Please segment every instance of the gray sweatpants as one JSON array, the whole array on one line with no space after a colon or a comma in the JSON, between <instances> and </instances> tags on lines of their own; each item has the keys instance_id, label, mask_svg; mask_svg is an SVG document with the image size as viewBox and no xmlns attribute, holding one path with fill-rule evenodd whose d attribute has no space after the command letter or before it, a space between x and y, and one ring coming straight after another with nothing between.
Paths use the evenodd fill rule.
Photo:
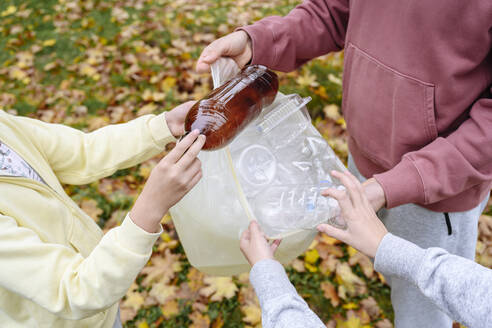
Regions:
<instances>
[{"instance_id":1,"label":"gray sweatpants","mask_svg":"<svg viewBox=\"0 0 492 328\"><path fill-rule=\"evenodd\" d=\"M475 249L478 235L478 219L488 201L488 197L476 207L468 211L447 213L447 219L445 213L434 212L413 204L408 204L387 210L383 209L378 212L379 217L391 233L408 240L423 248L440 247L454 254L471 259L475 259ZM391 299L395 314L395 327L400 328L452 328L452 321L446 314L441 311L414 286L403 280L392 277L385 277L391 287ZM349 157L348 169L362 181L366 180L358 171L352 159Z\"/></svg>"}]
</instances>

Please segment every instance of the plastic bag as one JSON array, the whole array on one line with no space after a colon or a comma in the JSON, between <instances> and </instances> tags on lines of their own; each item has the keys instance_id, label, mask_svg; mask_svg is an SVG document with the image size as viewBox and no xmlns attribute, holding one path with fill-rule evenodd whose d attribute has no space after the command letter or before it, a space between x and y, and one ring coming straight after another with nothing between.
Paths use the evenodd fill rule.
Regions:
<instances>
[{"instance_id":1,"label":"plastic bag","mask_svg":"<svg viewBox=\"0 0 492 328\"><path fill-rule=\"evenodd\" d=\"M329 171L334 170L347 170L312 124L305 105L311 99L293 95L285 95L278 93L274 103L264 109L258 118L254 121L225 148L216 151L202 152L198 155L202 163L203 178L170 212L180 239L191 264L203 272L216 275L230 275L248 271L250 267L239 248L239 237L252 220L257 220L267 236L272 239L283 238L282 242L275 257L282 263L287 263L301 254L308 248L317 232L314 228L321 223L328 223L341 227L344 223L338 218L339 208L335 200L320 195L321 190L328 187L339 187L339 183L332 180ZM215 88L239 71L234 61L222 57L211 68Z\"/></svg>"}]
</instances>

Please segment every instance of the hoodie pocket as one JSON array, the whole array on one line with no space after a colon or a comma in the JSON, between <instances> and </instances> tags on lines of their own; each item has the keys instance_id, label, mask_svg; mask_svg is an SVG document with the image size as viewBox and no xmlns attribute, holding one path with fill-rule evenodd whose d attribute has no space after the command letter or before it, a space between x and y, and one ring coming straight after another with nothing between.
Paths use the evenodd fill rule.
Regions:
<instances>
[{"instance_id":1,"label":"hoodie pocket","mask_svg":"<svg viewBox=\"0 0 492 328\"><path fill-rule=\"evenodd\" d=\"M437 136L434 111L434 85L403 74L383 64L349 42L345 52L344 85L342 107L347 124L347 128L350 136L361 152L369 159L385 168L391 168L400 162L402 156L409 152L417 150L434 140Z\"/></svg>"}]
</instances>

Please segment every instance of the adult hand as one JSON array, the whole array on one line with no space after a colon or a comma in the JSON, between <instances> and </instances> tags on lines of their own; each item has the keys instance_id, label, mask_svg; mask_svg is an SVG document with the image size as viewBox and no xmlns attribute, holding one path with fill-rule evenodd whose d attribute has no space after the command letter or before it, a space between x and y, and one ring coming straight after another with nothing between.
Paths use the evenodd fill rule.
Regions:
<instances>
[{"instance_id":1,"label":"adult hand","mask_svg":"<svg viewBox=\"0 0 492 328\"><path fill-rule=\"evenodd\" d=\"M166 121L170 130L174 137L178 137L182 136L185 132L184 124L187 114L191 108L195 103L195 101L189 101L174 108L170 111L165 113Z\"/></svg>"},{"instance_id":2,"label":"adult hand","mask_svg":"<svg viewBox=\"0 0 492 328\"><path fill-rule=\"evenodd\" d=\"M204 73L210 71L210 65L212 64L221 57L231 57L241 69L245 65L252 59L252 49L250 37L245 31L237 31L223 37L214 41L203 50L198 60L196 68L198 73Z\"/></svg>"},{"instance_id":3,"label":"adult hand","mask_svg":"<svg viewBox=\"0 0 492 328\"><path fill-rule=\"evenodd\" d=\"M260 227L256 221L252 221L249 226L247 230L242 233L240 241L240 248L242 252L252 267L256 263L262 260L267 259L274 259L274 254L279 245L282 240L276 240L270 245L262 232Z\"/></svg>"},{"instance_id":4,"label":"adult hand","mask_svg":"<svg viewBox=\"0 0 492 328\"><path fill-rule=\"evenodd\" d=\"M142 192L137 199L130 213L132 220L143 229L149 232L156 232L160 230L160 222L165 213L198 183L202 176L201 163L197 156L205 142L205 136L199 134L199 130L194 130L175 146L173 150L160 161L152 171L146 184Z\"/></svg>"},{"instance_id":5,"label":"adult hand","mask_svg":"<svg viewBox=\"0 0 492 328\"><path fill-rule=\"evenodd\" d=\"M376 215L372 205L364 193L364 189L358 180L351 173L347 171L343 173L333 170L332 175L341 181L347 190L340 190L331 188L323 191L322 195L332 197L338 201L341 209L341 216L345 221L347 227L345 230L339 229L327 224L322 224L317 227L319 231L323 232L352 246L370 257L374 257L381 241L388 231Z\"/></svg>"}]
</instances>

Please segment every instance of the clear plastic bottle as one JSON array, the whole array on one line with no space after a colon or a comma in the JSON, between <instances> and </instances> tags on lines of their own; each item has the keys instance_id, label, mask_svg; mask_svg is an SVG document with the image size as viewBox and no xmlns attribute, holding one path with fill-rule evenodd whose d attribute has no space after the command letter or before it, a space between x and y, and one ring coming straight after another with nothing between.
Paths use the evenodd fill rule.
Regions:
<instances>
[{"instance_id":1,"label":"clear plastic bottle","mask_svg":"<svg viewBox=\"0 0 492 328\"><path fill-rule=\"evenodd\" d=\"M190 110L186 118L185 125L186 133L197 129L208 138L203 148L205 150L215 150L224 147L252 121L257 118L263 108L271 104L274 100L278 91L278 78L276 74L265 67L260 65L254 65L243 68L239 74L222 85L213 91L206 97L195 104Z\"/></svg>"}]
</instances>

